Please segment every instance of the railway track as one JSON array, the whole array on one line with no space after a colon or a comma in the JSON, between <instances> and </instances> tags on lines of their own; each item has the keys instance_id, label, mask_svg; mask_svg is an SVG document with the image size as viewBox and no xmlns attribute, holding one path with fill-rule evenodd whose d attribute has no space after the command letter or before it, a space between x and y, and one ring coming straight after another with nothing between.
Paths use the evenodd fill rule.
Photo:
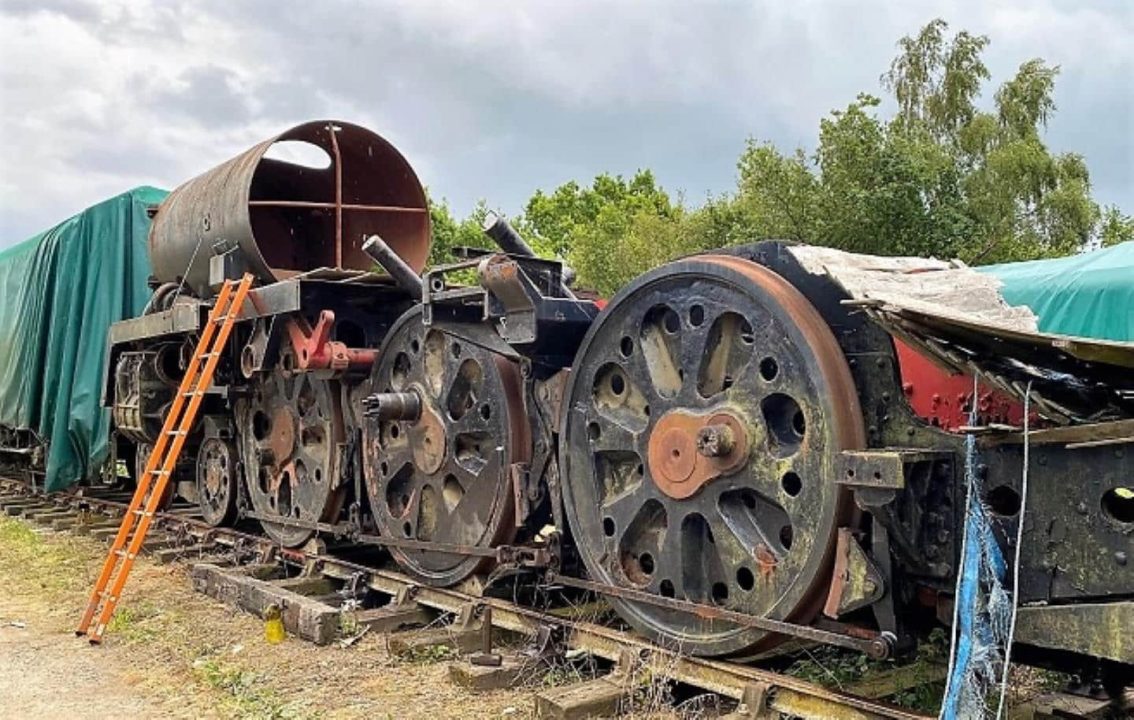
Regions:
<instances>
[{"instance_id":1,"label":"railway track","mask_svg":"<svg viewBox=\"0 0 1134 720\"><path fill-rule=\"evenodd\" d=\"M539 609L458 589L423 586L407 576L331 548L285 549L263 536L236 529L210 527L189 508L174 507L158 516L146 549L161 562L197 560L192 572L196 588L230 600L243 596L245 610L252 604L304 604L303 589L317 594L331 587L335 596L377 599L378 607L360 610L357 617L366 625L390 635L392 649L416 650L443 645L462 653L478 650L471 658L453 663L454 679L479 689L506 683L528 666L565 652L586 653L609 663L609 673L582 684L537 695L537 708L550 716L577 717L591 709L616 708L637 690L643 673L657 679L660 667L666 681L680 683L736 701L737 709L728 717L875 718L925 720L931 717L881 701L827 688L791 676L746 664L692 657L644 640L628 631L568 616L562 609ZM80 527L98 538L114 533L117 519L128 505L128 494L102 491L46 494L34 492L19 480L0 476L0 503L7 515L19 515L62 532ZM335 639L341 622L302 611L284 614L290 630L319 643ZM514 657L491 646L494 632L526 639L526 648ZM441 628L430 618L452 617L452 624ZM324 604L320 599L307 597L309 608ZM433 630L414 630L427 622Z\"/></svg>"}]
</instances>

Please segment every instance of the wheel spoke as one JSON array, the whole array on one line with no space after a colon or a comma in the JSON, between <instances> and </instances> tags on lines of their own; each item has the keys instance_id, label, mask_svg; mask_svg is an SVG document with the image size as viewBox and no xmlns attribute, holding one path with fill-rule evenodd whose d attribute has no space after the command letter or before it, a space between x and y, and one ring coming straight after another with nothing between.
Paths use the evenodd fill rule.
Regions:
<instances>
[{"instance_id":1,"label":"wheel spoke","mask_svg":"<svg viewBox=\"0 0 1134 720\"><path fill-rule=\"evenodd\" d=\"M625 528L633 519L641 507L642 501L641 486L635 485L626 490L603 499L600 508L604 519L608 517L614 520L616 527Z\"/></svg>"},{"instance_id":2,"label":"wheel spoke","mask_svg":"<svg viewBox=\"0 0 1134 720\"><path fill-rule=\"evenodd\" d=\"M667 594L672 590L673 596L679 599L684 599L684 591L680 568L682 560L682 538L680 530L681 517L668 516L665 530L660 539L656 565L658 569L653 574L651 588L661 592L661 582L668 580L670 584L663 594Z\"/></svg>"},{"instance_id":3,"label":"wheel spoke","mask_svg":"<svg viewBox=\"0 0 1134 720\"><path fill-rule=\"evenodd\" d=\"M600 413L595 413L587 424L587 430L590 446L592 452L603 452L632 450L637 448L640 440L640 434L605 416Z\"/></svg>"}]
</instances>

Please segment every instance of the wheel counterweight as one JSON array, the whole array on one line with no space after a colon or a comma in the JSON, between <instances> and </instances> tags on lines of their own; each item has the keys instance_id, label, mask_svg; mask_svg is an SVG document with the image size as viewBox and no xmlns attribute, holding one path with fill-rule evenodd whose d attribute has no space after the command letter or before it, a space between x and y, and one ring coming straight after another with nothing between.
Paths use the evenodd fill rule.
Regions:
<instances>
[{"instance_id":1,"label":"wheel counterweight","mask_svg":"<svg viewBox=\"0 0 1134 720\"><path fill-rule=\"evenodd\" d=\"M835 482L835 460L841 450L864 445L864 433L853 381L835 339L812 305L797 290L772 271L743 259L709 255L673 263L642 276L611 301L580 346L565 399L560 446L566 515L588 573L597 581L780 620L807 622L816 613L830 577L832 549L837 527L850 513L848 500ZM704 656L743 653L775 641L762 632L642 603L611 598L620 615L649 637Z\"/></svg>"}]
</instances>

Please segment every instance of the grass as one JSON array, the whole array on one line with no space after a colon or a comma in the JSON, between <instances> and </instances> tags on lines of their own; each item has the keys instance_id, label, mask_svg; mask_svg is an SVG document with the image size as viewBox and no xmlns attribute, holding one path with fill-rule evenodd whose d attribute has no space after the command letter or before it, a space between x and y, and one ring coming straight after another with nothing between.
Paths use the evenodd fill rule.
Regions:
<instances>
[{"instance_id":1,"label":"grass","mask_svg":"<svg viewBox=\"0 0 1134 720\"><path fill-rule=\"evenodd\" d=\"M804 656L792 663L786 670L786 674L824 686L832 686L845 690L895 668L897 664L892 661L875 661L862 654L827 646L804 652ZM903 707L924 712L936 712L940 705L944 682L937 679L934 669L947 662L949 638L943 629L936 629L919 645L916 657L906 665L915 681L915 686L894 693L887 699ZM920 676L924 681L917 681Z\"/></svg>"},{"instance_id":2,"label":"grass","mask_svg":"<svg viewBox=\"0 0 1134 720\"><path fill-rule=\"evenodd\" d=\"M112 633L129 643L147 642L158 636L167 626L160 609L150 603L140 602L116 609L107 627L108 632Z\"/></svg>"},{"instance_id":3,"label":"grass","mask_svg":"<svg viewBox=\"0 0 1134 720\"><path fill-rule=\"evenodd\" d=\"M202 657L193 663L194 675L197 681L225 695L224 709L234 716L251 720L285 720L314 717L285 701L265 684L265 677L236 664L227 662L215 657Z\"/></svg>"},{"instance_id":4,"label":"grass","mask_svg":"<svg viewBox=\"0 0 1134 720\"><path fill-rule=\"evenodd\" d=\"M405 662L417 664L429 664L452 660L458 657L459 653L453 648L449 646L438 644L411 648L409 652L399 655L398 659Z\"/></svg>"},{"instance_id":5,"label":"grass","mask_svg":"<svg viewBox=\"0 0 1134 720\"><path fill-rule=\"evenodd\" d=\"M112 619L103 648L91 650L71 635L108 548L89 537L39 531L38 527L17 518L0 517L0 576L13 595L3 614L27 623L19 632L40 641L39 662L30 674L27 698L35 700L38 686L52 687L58 678L42 669L49 660L67 668L72 653L98 653L98 661L87 668L110 697L121 684L151 710L150 716L341 720L378 717L434 719L440 717L500 718L503 709L520 707L530 698L523 692L500 691L482 696L471 696L443 682L449 673L440 660L450 659L451 650L432 650L419 657L420 664L404 663L384 653L381 638L370 634L349 648L318 648L295 640L271 645L264 640L263 622L192 592L183 567L156 565L143 558L131 575L127 592ZM360 627L350 612L343 623L346 631Z\"/></svg>"},{"instance_id":6,"label":"grass","mask_svg":"<svg viewBox=\"0 0 1134 720\"><path fill-rule=\"evenodd\" d=\"M37 586L40 592L46 593L53 599L72 593L78 587L86 584L88 575L87 567L91 557L90 553L81 551L70 536L61 542L48 542L29 525L18 519L0 516L0 547L4 548L0 555L0 575L6 578L19 578L21 582Z\"/></svg>"}]
</instances>

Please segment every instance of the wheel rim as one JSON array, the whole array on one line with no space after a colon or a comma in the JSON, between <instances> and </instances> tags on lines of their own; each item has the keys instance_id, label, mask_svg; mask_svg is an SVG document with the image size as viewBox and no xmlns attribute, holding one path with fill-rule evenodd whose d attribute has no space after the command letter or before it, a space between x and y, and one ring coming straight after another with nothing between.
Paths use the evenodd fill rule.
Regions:
<instances>
[{"instance_id":1,"label":"wheel rim","mask_svg":"<svg viewBox=\"0 0 1134 720\"><path fill-rule=\"evenodd\" d=\"M369 385L370 392L416 392L421 398L422 411L418 420L364 420L364 473L373 517L381 535L438 543L484 548L511 542L516 534L510 467L528 459L530 440L523 411L521 378L516 364L473 343L422 324L420 310L414 309L402 316L385 339ZM486 559L482 557L391 547L392 556L406 572L427 583L440 586L453 585L485 567Z\"/></svg>"},{"instance_id":2,"label":"wheel rim","mask_svg":"<svg viewBox=\"0 0 1134 720\"><path fill-rule=\"evenodd\" d=\"M219 438L208 438L203 443L198 453L196 478L197 482L198 501L204 520L212 526L228 525L234 519L236 511L236 482L235 453L230 443Z\"/></svg>"},{"instance_id":3,"label":"wheel rim","mask_svg":"<svg viewBox=\"0 0 1134 720\"><path fill-rule=\"evenodd\" d=\"M664 266L638 279L610 302L581 345L565 400L560 445L566 514L586 568L599 581L776 619L805 622L816 612L829 578L834 531L849 511L848 499L835 482L835 461L840 450L863 445L864 435L854 385L837 342L811 304L785 280L755 263L725 256L704 256ZM762 631L614 598L612 602L626 620L653 639L702 655L735 654L772 640Z\"/></svg>"},{"instance_id":4,"label":"wheel rim","mask_svg":"<svg viewBox=\"0 0 1134 720\"><path fill-rule=\"evenodd\" d=\"M343 501L343 488L337 486L336 446L343 441L343 423L337 383L312 377L309 373L287 373L278 369L263 377L254 388L249 399L241 402L241 450L249 498L255 512L262 516L312 522L329 522L336 519ZM286 546L299 546L315 533L312 529L291 526L260 519L267 535Z\"/></svg>"}]
</instances>

